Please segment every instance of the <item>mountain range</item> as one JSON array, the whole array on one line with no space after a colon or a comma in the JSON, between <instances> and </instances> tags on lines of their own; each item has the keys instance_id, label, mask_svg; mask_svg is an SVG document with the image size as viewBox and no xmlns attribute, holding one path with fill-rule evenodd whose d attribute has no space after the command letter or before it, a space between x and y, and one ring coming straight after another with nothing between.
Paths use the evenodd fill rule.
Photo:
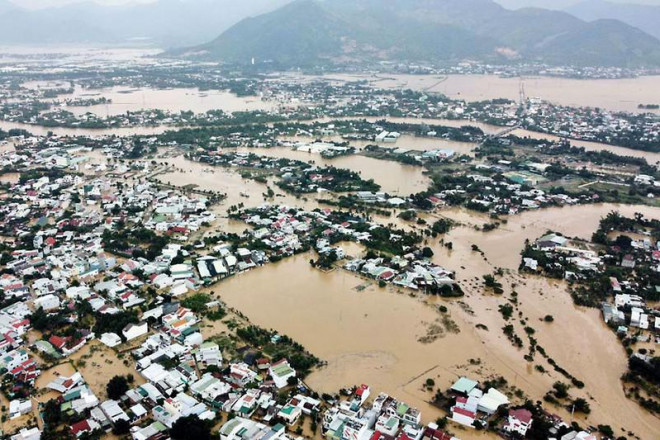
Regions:
<instances>
[{"instance_id":1,"label":"mountain range","mask_svg":"<svg viewBox=\"0 0 660 440\"><path fill-rule=\"evenodd\" d=\"M655 37L660 39L660 6L656 5L632 4L615 3L602 0L586 0L565 9L568 12L583 20L590 21L601 19L617 19L635 27Z\"/></svg>"},{"instance_id":2,"label":"mountain range","mask_svg":"<svg viewBox=\"0 0 660 440\"><path fill-rule=\"evenodd\" d=\"M504 8L492 0L297 0L274 11L242 20L209 43L175 52L235 63L249 63L253 59L272 62L283 66L372 61L448 62L469 59L500 61L511 59L540 61L556 65L643 66L660 66L660 40L636 28L617 20L598 20L587 22L565 12L534 8L525 8L513 11Z\"/></svg>"},{"instance_id":3,"label":"mountain range","mask_svg":"<svg viewBox=\"0 0 660 440\"><path fill-rule=\"evenodd\" d=\"M149 44L165 48L180 48L168 54L193 54L207 59L241 63L269 60L286 66L324 63L378 61L447 62L466 59L499 62L511 60L543 61L552 64L610 65L623 66L660 66L660 7L613 3L603 0L272 0L157 0L153 3L110 6L87 2L35 10L16 6L21 3L0 0L0 23L3 33L0 44L40 45L83 44L124 45L128 43ZM550 5L553 10L539 8L505 9L502 4L513 7L519 4Z\"/></svg>"},{"instance_id":4,"label":"mountain range","mask_svg":"<svg viewBox=\"0 0 660 440\"><path fill-rule=\"evenodd\" d=\"M5 0L0 0L0 23L3 33L0 43L6 44L46 45L51 44L123 44L135 42L144 42L163 47L178 47L198 44L208 41L246 17L271 11L287 3L290 0L159 0L153 3L116 6L101 5L93 2L87 2L35 10L20 7Z\"/></svg>"}]
</instances>

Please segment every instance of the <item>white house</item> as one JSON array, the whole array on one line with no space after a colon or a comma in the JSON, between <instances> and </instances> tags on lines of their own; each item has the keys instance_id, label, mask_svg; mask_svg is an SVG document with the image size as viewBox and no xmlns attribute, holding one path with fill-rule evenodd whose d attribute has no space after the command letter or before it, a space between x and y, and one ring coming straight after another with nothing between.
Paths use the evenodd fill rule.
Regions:
<instances>
[{"instance_id":1,"label":"white house","mask_svg":"<svg viewBox=\"0 0 660 440\"><path fill-rule=\"evenodd\" d=\"M25 428L21 429L16 435L11 436L11 440L40 440L41 434L37 426L29 429Z\"/></svg>"},{"instance_id":2,"label":"white house","mask_svg":"<svg viewBox=\"0 0 660 440\"><path fill-rule=\"evenodd\" d=\"M61 304L60 299L56 296L52 294L49 294L35 299L34 302L35 309L41 308L45 311L59 309Z\"/></svg>"},{"instance_id":3,"label":"white house","mask_svg":"<svg viewBox=\"0 0 660 440\"><path fill-rule=\"evenodd\" d=\"M122 342L121 337L114 333L105 333L101 335L100 340L102 343L111 348L121 344Z\"/></svg>"},{"instance_id":4,"label":"white house","mask_svg":"<svg viewBox=\"0 0 660 440\"><path fill-rule=\"evenodd\" d=\"M116 401L112 400L108 400L102 403L101 403L100 407L104 414L114 423L122 419L130 423L130 417L124 412Z\"/></svg>"},{"instance_id":5,"label":"white house","mask_svg":"<svg viewBox=\"0 0 660 440\"><path fill-rule=\"evenodd\" d=\"M147 322L143 321L143 322L136 324L130 324L125 327L122 331L123 336L129 341L139 337L148 333L148 326Z\"/></svg>"},{"instance_id":6,"label":"white house","mask_svg":"<svg viewBox=\"0 0 660 440\"><path fill-rule=\"evenodd\" d=\"M30 399L24 400L16 399L11 401L10 400L9 409L9 418L14 419L20 417L24 415L32 412L32 403Z\"/></svg>"},{"instance_id":7,"label":"white house","mask_svg":"<svg viewBox=\"0 0 660 440\"><path fill-rule=\"evenodd\" d=\"M285 427L281 425L277 425L272 428L258 422L243 418L236 417L223 425L220 430L220 440L240 440L244 439L246 433L263 433L263 438L267 438L270 440L281 440L286 438L285 431Z\"/></svg>"},{"instance_id":8,"label":"white house","mask_svg":"<svg viewBox=\"0 0 660 440\"><path fill-rule=\"evenodd\" d=\"M516 410L510 410L509 413L507 422L503 427L505 431L513 433L514 432L519 434L524 437L532 424L532 413L525 409L518 409Z\"/></svg>"},{"instance_id":9,"label":"white house","mask_svg":"<svg viewBox=\"0 0 660 440\"><path fill-rule=\"evenodd\" d=\"M288 379L293 377L294 379L296 376L296 372L290 365L286 359L283 359L271 365L268 371L273 380L278 388L283 388L288 386Z\"/></svg>"}]
</instances>

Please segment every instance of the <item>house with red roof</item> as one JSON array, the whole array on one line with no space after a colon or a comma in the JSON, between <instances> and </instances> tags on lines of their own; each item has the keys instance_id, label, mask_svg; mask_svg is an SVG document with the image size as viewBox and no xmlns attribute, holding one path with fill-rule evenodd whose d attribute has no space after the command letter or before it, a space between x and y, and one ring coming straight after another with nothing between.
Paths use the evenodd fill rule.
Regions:
<instances>
[{"instance_id":1,"label":"house with red roof","mask_svg":"<svg viewBox=\"0 0 660 440\"><path fill-rule=\"evenodd\" d=\"M370 388L367 384L363 384L357 388L355 392L355 396L360 400L360 407L367 400L370 394Z\"/></svg>"},{"instance_id":2,"label":"house with red roof","mask_svg":"<svg viewBox=\"0 0 660 440\"><path fill-rule=\"evenodd\" d=\"M455 422L469 427L473 427L477 416L475 412L462 408L455 406L451 409L452 415L451 420Z\"/></svg>"},{"instance_id":3,"label":"house with red roof","mask_svg":"<svg viewBox=\"0 0 660 440\"><path fill-rule=\"evenodd\" d=\"M454 437L439 429L437 424L431 423L425 428L422 439L425 440L459 440Z\"/></svg>"},{"instance_id":4,"label":"house with red roof","mask_svg":"<svg viewBox=\"0 0 660 440\"><path fill-rule=\"evenodd\" d=\"M101 427L95 420L91 419L86 419L88 420L83 420L72 425L71 426L71 432L74 436L78 438L85 434L90 434L96 430L101 429Z\"/></svg>"},{"instance_id":5,"label":"house with red roof","mask_svg":"<svg viewBox=\"0 0 660 440\"><path fill-rule=\"evenodd\" d=\"M67 342L67 338L65 338L58 336L54 335L49 338L48 342L54 347L59 350L61 350L65 347Z\"/></svg>"},{"instance_id":6,"label":"house with red roof","mask_svg":"<svg viewBox=\"0 0 660 440\"><path fill-rule=\"evenodd\" d=\"M514 433L518 433L524 437L532 424L532 413L528 410L521 408L522 409L510 410L509 409L509 413L507 422L503 428L506 432Z\"/></svg>"},{"instance_id":7,"label":"house with red roof","mask_svg":"<svg viewBox=\"0 0 660 440\"><path fill-rule=\"evenodd\" d=\"M54 348L61 352L64 356L68 356L78 351L86 344L88 340L93 339L94 335L93 333L86 330L80 330L83 335L79 340L75 340L70 337L51 336L48 341Z\"/></svg>"}]
</instances>

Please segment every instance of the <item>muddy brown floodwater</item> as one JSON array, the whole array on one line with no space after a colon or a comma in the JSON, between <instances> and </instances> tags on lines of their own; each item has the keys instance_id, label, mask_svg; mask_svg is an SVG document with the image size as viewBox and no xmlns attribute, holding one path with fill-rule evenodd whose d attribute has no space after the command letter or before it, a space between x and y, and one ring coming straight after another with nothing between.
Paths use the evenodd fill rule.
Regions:
<instances>
[{"instance_id":1,"label":"muddy brown floodwater","mask_svg":"<svg viewBox=\"0 0 660 440\"><path fill-rule=\"evenodd\" d=\"M660 218L660 208L609 204L554 208L527 212L511 217L499 229L486 233L474 229L492 221L488 216L461 209L449 209L425 216L429 220L439 216L452 218L461 224L443 238L454 243L451 252L434 240L428 243L435 252L434 261L455 271L467 295L459 301L430 298L392 287L380 288L371 281L339 269L327 274L309 267L310 254L299 256L234 277L211 288L231 307L242 312L256 324L288 335L328 363L307 377L308 385L321 392L336 392L341 388L366 382L376 390L390 393L422 410L425 421L431 421L444 414L428 403L434 394L422 386L431 377L440 389L447 389L458 376L465 375L482 380L501 375L533 400L540 400L556 380L567 381L557 373L541 373L533 367L540 365L553 370L539 355L531 364L523 359L527 351L513 346L500 330L506 323L497 309L514 289L518 294L519 310L535 330L538 342L557 363L587 385L583 390L571 389L571 395L588 398L593 412L588 420L576 419L589 424L608 424L617 430L631 430L644 439L654 438L660 430L660 421L626 398L619 379L626 370L626 354L615 336L603 323L598 310L575 307L564 282L517 274L520 255L526 239L533 240L549 230L589 239L602 216L615 209L628 217L640 212L649 217ZM159 176L162 181L228 193L230 198L214 209L220 214L234 203L256 206L262 203L266 185L244 180L233 170L188 161L179 157L157 160L174 166L178 170ZM484 292L480 278L500 267L508 271L502 279L506 295L498 296ZM313 195L305 200L283 194L272 202L313 209L318 206ZM224 230L240 232L248 227L241 223L223 219L214 226ZM87 361L86 368L106 362L100 351ZM457 433L463 439L482 438L483 434L468 430ZM343 244L349 254L357 256L363 248L353 244ZM562 408L549 407L568 421L572 416ZM409 229L417 227L394 219L379 219L384 223L391 221ZM286 149L273 149L271 154L299 154ZM541 320L548 313L556 320L551 325ZM447 316L439 312L438 305L445 305L449 310ZM522 326L514 321L518 335L525 336ZM124 368L119 360L112 359L112 368ZM92 380L92 386L102 392L102 383ZM472 251L473 243L484 252L484 256ZM356 158L346 156L347 163Z\"/></svg>"},{"instance_id":2,"label":"muddy brown floodwater","mask_svg":"<svg viewBox=\"0 0 660 440\"><path fill-rule=\"evenodd\" d=\"M115 87L108 89L84 89L76 87L73 94L61 95L59 99L93 99L102 97L113 101L107 104L84 107L66 107L66 110L70 111L76 115L83 115L89 112L101 116L112 116L122 114L128 111L134 112L142 110L155 109L174 112L185 111L192 111L196 113L204 113L210 110L221 110L228 112L266 110L271 110L276 107L276 103L263 101L258 97L240 97L227 91L201 91L197 89L183 89L179 88L163 89Z\"/></svg>"},{"instance_id":3,"label":"muddy brown floodwater","mask_svg":"<svg viewBox=\"0 0 660 440\"><path fill-rule=\"evenodd\" d=\"M426 421L434 420L442 413L428 404L433 394L422 389L424 381L432 377L439 388L446 389L460 374L482 379L501 375L533 400L540 400L556 380L567 380L556 373L539 373L533 366L539 363L552 370L540 357L530 364L523 359L527 351L516 348L506 339L501 330L505 323L497 308L507 299L483 292L480 282L482 275L493 272L499 266L516 270L525 238L534 239L549 229L588 238L602 216L615 208L628 216L640 211L649 216L660 217L660 209L612 205L591 205L531 212L512 218L500 229L488 233L476 232L472 226L488 222L488 218L461 210L451 210L441 213L466 224L451 231L445 239L454 242L454 251L449 251L433 242L436 262L456 271L467 294L461 301L410 296L410 292L389 287L382 289L372 282L341 270L326 274L312 269L308 262L312 255L303 255L235 277L213 288L228 305L246 314L255 324L287 334L328 363L307 378L308 385L322 392L335 392L340 388L366 382L376 390L386 391L420 408ZM519 294L520 310L537 331L535 336L551 358L586 384L585 390L572 389L571 394L589 399L592 409L588 424L601 423L632 430L643 438L653 438L660 429L660 421L625 397L619 379L626 369L626 355L614 334L605 327L597 310L575 307L564 283L520 275L513 270L502 280L508 293L515 289ZM453 334L436 307L441 304L449 308L449 317L461 331ZM541 319L549 313L556 317L553 324L542 323ZM550 407L569 421L571 416L565 409ZM483 250L487 260L470 249L475 243ZM468 439L478 434L465 431L458 436ZM476 324L485 325L488 330L477 329ZM427 336L426 344L418 341Z\"/></svg>"},{"instance_id":4,"label":"muddy brown floodwater","mask_svg":"<svg viewBox=\"0 0 660 440\"><path fill-rule=\"evenodd\" d=\"M507 98L515 101L519 100L520 84L524 84L527 96L540 98L563 106L582 106L587 105L615 111L639 112L638 104L660 104L660 76L644 76L636 78L610 79L575 79L544 76L534 76L503 78L496 75L407 75L383 74L381 75L329 75L324 78L346 81L368 80L374 87L390 89L411 89L421 91L441 93L453 99L463 99L467 101L478 101L502 98Z\"/></svg>"},{"instance_id":5,"label":"muddy brown floodwater","mask_svg":"<svg viewBox=\"0 0 660 440\"><path fill-rule=\"evenodd\" d=\"M325 159L321 155L293 150L287 147L277 147L279 148L259 149L239 148L238 152L251 153L269 157L282 158L311 162L318 166L331 166L348 169L357 172L365 180L372 179L381 186L381 190L393 195L402 195L406 196L427 190L431 183L431 179L423 173L424 169L420 166L406 165L391 161L376 159L359 155L344 156L331 159Z\"/></svg>"}]
</instances>

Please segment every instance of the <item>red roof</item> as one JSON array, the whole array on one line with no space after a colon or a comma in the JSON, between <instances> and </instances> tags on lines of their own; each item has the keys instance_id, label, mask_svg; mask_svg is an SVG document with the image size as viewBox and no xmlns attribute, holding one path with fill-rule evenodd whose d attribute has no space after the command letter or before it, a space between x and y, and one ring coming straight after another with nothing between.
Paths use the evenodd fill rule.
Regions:
<instances>
[{"instance_id":1,"label":"red roof","mask_svg":"<svg viewBox=\"0 0 660 440\"><path fill-rule=\"evenodd\" d=\"M457 413L471 418L475 418L476 416L476 414L474 412L464 409L457 407L455 407L451 410L455 413Z\"/></svg>"},{"instance_id":2,"label":"red roof","mask_svg":"<svg viewBox=\"0 0 660 440\"><path fill-rule=\"evenodd\" d=\"M61 348L60 349L66 345L66 339L58 336L52 336L48 339L50 343L57 348Z\"/></svg>"},{"instance_id":3,"label":"red roof","mask_svg":"<svg viewBox=\"0 0 660 440\"><path fill-rule=\"evenodd\" d=\"M387 279L392 277L395 275L393 271L389 270L385 270L379 277L381 279Z\"/></svg>"},{"instance_id":4,"label":"red roof","mask_svg":"<svg viewBox=\"0 0 660 440\"><path fill-rule=\"evenodd\" d=\"M514 418L525 424L529 424L531 422L532 418L532 414L529 410L523 409L519 409L515 410L510 410L509 412L509 416Z\"/></svg>"},{"instance_id":5,"label":"red roof","mask_svg":"<svg viewBox=\"0 0 660 440\"><path fill-rule=\"evenodd\" d=\"M91 429L87 420L84 420L79 422L72 425L71 428L72 433L76 435L81 432L83 432L91 430Z\"/></svg>"},{"instance_id":6,"label":"red roof","mask_svg":"<svg viewBox=\"0 0 660 440\"><path fill-rule=\"evenodd\" d=\"M30 323L29 319L24 319L22 320L14 323L11 325L15 328L19 328L21 327L30 325Z\"/></svg>"},{"instance_id":7,"label":"red roof","mask_svg":"<svg viewBox=\"0 0 660 440\"><path fill-rule=\"evenodd\" d=\"M424 433L424 438L426 438L430 440L451 440L452 436L440 430L427 427Z\"/></svg>"}]
</instances>

